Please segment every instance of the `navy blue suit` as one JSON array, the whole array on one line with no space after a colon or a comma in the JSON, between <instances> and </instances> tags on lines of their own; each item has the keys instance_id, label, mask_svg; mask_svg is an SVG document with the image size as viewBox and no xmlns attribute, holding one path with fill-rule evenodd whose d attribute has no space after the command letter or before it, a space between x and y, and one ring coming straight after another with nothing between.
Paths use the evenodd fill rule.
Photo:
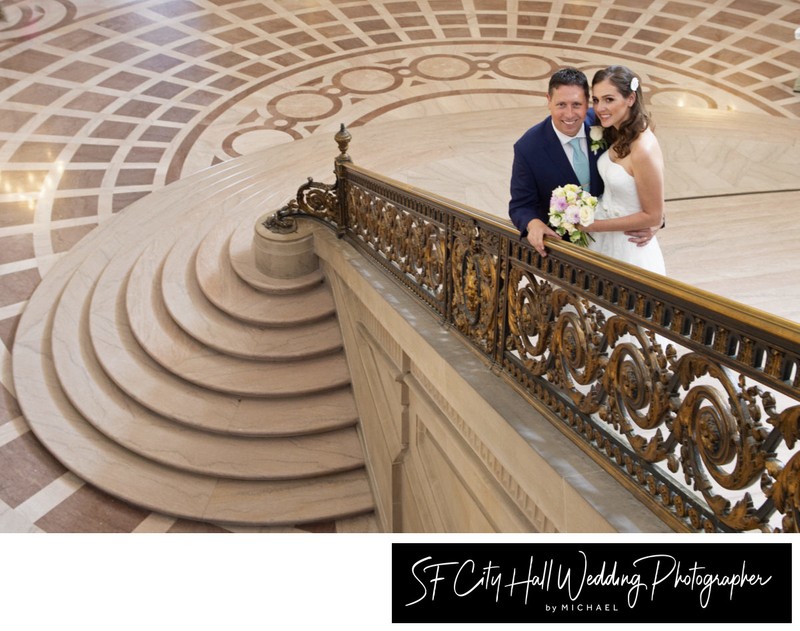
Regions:
<instances>
[{"instance_id":1,"label":"navy blue suit","mask_svg":"<svg viewBox=\"0 0 800 631\"><path fill-rule=\"evenodd\" d=\"M544 120L531 128L514 144L514 158L510 186L509 216L523 237L527 235L527 225L534 218L538 218L548 225L549 204L552 191L556 188L570 183L579 184L578 178L553 128L550 115ZM589 149L588 154L590 169L590 193L599 196L603 191L603 183L597 169L597 159L602 151L595 154ZM593 124L595 119L593 110L589 110L584 126L587 138L587 148L591 142L589 138L589 126Z\"/></svg>"}]
</instances>

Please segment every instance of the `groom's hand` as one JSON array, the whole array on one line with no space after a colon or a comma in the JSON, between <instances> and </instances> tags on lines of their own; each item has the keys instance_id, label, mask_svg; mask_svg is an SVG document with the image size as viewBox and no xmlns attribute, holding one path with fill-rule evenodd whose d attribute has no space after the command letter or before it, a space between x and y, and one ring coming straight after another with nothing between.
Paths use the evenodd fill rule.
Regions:
<instances>
[{"instance_id":1,"label":"groom's hand","mask_svg":"<svg viewBox=\"0 0 800 631\"><path fill-rule=\"evenodd\" d=\"M546 257L547 255L544 245L544 237L547 236L558 238L558 234L551 228L539 219L534 218L527 224L527 240L536 250L541 256Z\"/></svg>"},{"instance_id":2,"label":"groom's hand","mask_svg":"<svg viewBox=\"0 0 800 631\"><path fill-rule=\"evenodd\" d=\"M624 234L629 237L629 241L636 244L638 247L642 247L648 244L661 227L652 227L654 228L649 228L637 230L625 231Z\"/></svg>"}]
</instances>

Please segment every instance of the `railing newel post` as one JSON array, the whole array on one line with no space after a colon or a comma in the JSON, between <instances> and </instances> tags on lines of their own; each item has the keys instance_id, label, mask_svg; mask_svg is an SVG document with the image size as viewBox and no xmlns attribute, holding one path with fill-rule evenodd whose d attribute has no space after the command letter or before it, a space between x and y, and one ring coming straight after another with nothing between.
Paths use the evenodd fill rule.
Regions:
<instances>
[{"instance_id":1,"label":"railing newel post","mask_svg":"<svg viewBox=\"0 0 800 631\"><path fill-rule=\"evenodd\" d=\"M337 211L337 237L342 238L347 231L347 218L346 175L345 164L353 162L348 154L349 144L352 138L344 123L341 123L340 128L335 137L340 153L335 160L334 172L336 177Z\"/></svg>"}]
</instances>

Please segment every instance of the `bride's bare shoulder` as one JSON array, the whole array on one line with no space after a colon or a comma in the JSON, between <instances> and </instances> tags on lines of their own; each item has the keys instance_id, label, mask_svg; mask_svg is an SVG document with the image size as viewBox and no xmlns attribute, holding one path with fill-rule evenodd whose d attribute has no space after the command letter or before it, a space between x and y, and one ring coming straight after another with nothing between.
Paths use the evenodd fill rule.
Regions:
<instances>
[{"instance_id":1,"label":"bride's bare shoulder","mask_svg":"<svg viewBox=\"0 0 800 631\"><path fill-rule=\"evenodd\" d=\"M631 152L633 157L642 156L651 156L660 160L662 154L660 146L657 138L651 129L647 128L639 134L639 136L631 143Z\"/></svg>"},{"instance_id":2,"label":"bride's bare shoulder","mask_svg":"<svg viewBox=\"0 0 800 631\"><path fill-rule=\"evenodd\" d=\"M649 147L654 145L658 145L658 141L654 133L650 128L646 128L634 139L631 146L634 147Z\"/></svg>"}]
</instances>

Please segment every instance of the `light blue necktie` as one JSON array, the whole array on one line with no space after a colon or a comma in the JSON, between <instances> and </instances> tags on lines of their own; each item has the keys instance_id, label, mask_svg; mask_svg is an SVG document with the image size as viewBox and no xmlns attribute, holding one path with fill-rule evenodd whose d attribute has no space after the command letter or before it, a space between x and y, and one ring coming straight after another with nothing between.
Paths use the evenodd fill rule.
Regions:
<instances>
[{"instance_id":1,"label":"light blue necktie","mask_svg":"<svg viewBox=\"0 0 800 631\"><path fill-rule=\"evenodd\" d=\"M590 183L590 173L588 159L581 146L580 138L574 138L568 142L573 147L573 157L572 159L573 167L582 187L588 192Z\"/></svg>"}]
</instances>

